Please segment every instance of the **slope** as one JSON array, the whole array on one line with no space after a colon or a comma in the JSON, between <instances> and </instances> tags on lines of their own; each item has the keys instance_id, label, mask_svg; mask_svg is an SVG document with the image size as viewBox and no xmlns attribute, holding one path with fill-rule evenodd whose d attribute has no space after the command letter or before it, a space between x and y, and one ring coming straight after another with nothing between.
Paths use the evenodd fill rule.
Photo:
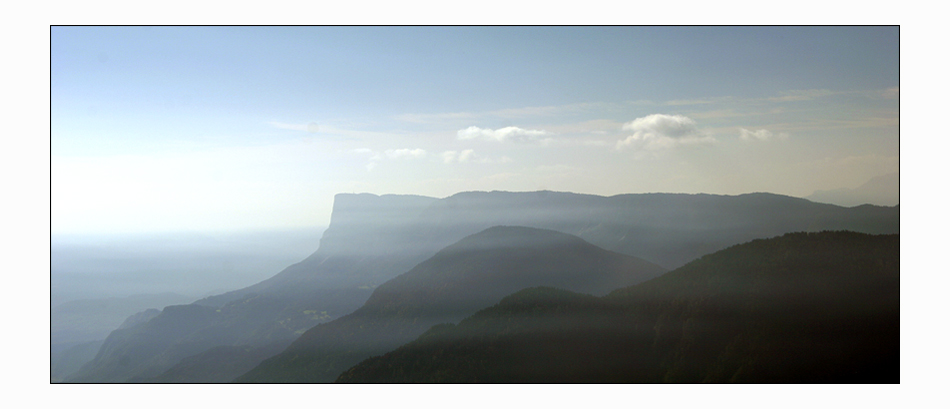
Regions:
<instances>
[{"instance_id":1,"label":"slope","mask_svg":"<svg viewBox=\"0 0 950 409\"><path fill-rule=\"evenodd\" d=\"M545 288L521 291L455 325L436 326L414 341L384 355L368 359L339 376L338 382L642 382L839 383L895 383L900 381L899 264L899 238L895 235L873 236L848 232L796 233L743 244L709 255L653 280L615 291L602 299Z\"/></svg>"},{"instance_id":2,"label":"slope","mask_svg":"<svg viewBox=\"0 0 950 409\"><path fill-rule=\"evenodd\" d=\"M331 222L314 254L267 280L242 289L197 301L193 304L212 312L202 326L192 327L190 314L169 314L166 332L142 328L116 337L104 343L99 355L69 380L83 382L120 382L157 376L185 358L218 346L257 348L279 341L293 340L312 326L338 318L360 308L376 287L434 255L437 251L470 235L496 225L519 225L573 234L604 249L648 260L667 268L677 267L695 258L740 242L797 231L845 229L871 233L899 233L899 208L868 206L845 208L785 196L762 193L735 196L668 194L638 194L607 197L545 191L541 192L464 192L442 199L417 196L354 194L336 195ZM191 314L204 314L202 308L191 308Z\"/></svg>"},{"instance_id":3,"label":"slope","mask_svg":"<svg viewBox=\"0 0 950 409\"><path fill-rule=\"evenodd\" d=\"M339 195L334 203L333 217L317 251L306 259L288 267L274 277L249 287L200 300L190 305L167 307L156 320L133 330L114 331L106 340L95 359L66 380L70 382L112 382L143 381L161 374L185 358L219 346L238 346L256 349L282 341L290 341L315 325L349 313L362 305L382 276L388 278L404 272L433 253L411 239L414 229L411 222L435 199L417 196Z\"/></svg>"},{"instance_id":4,"label":"slope","mask_svg":"<svg viewBox=\"0 0 950 409\"><path fill-rule=\"evenodd\" d=\"M639 259L600 249L576 237L553 231L519 227L497 226L468 237L444 249L418 266L380 286L360 309L349 315L309 330L282 353L266 361L235 381L240 382L331 382L345 369L372 355L385 352L415 338L434 324L457 321L474 312L497 302L506 295L523 288L541 285L553 286L594 294L605 294L611 290L656 277L664 271L661 267Z\"/></svg>"}]
</instances>

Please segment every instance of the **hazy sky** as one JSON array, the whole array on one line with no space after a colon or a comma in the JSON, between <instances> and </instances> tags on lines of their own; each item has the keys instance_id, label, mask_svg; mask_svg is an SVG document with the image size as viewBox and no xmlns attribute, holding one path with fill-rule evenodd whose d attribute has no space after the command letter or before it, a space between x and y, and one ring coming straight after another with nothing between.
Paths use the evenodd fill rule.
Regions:
<instances>
[{"instance_id":1,"label":"hazy sky","mask_svg":"<svg viewBox=\"0 0 950 409\"><path fill-rule=\"evenodd\" d=\"M566 27L481 28L253 27L52 27L51 32L51 234L300 227L328 224L333 195L340 192L405 193L444 197L464 190L557 190L606 195L647 192L739 194L758 190L803 197L817 190L856 187L873 177L899 171L899 33L897 27L735 27Z\"/></svg>"}]
</instances>

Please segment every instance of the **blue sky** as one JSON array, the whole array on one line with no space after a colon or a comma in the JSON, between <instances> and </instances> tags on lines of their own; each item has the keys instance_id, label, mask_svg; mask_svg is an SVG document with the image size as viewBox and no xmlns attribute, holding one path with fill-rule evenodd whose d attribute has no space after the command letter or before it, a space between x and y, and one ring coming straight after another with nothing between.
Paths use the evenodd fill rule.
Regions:
<instances>
[{"instance_id":1,"label":"blue sky","mask_svg":"<svg viewBox=\"0 0 950 409\"><path fill-rule=\"evenodd\" d=\"M88 233L263 229L326 225L335 192L406 193L443 197L465 190L559 190L606 195L647 192L740 194L759 190L804 197L816 190L856 187L873 177L899 171L899 78L898 28L894 27L376 27L52 27L51 36L51 233Z\"/></svg>"}]
</instances>

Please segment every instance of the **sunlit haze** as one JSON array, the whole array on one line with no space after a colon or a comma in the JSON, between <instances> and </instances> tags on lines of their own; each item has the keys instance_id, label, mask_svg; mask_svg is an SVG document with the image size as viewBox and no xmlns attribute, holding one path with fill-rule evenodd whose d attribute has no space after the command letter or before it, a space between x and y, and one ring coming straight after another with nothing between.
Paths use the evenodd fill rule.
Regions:
<instances>
[{"instance_id":1,"label":"sunlit haze","mask_svg":"<svg viewBox=\"0 0 950 409\"><path fill-rule=\"evenodd\" d=\"M440 197L471 190L564 191L602 195L650 192L737 194L763 191L805 198L817 190L856 188L871 179L899 171L899 60L898 27L519 27L171 27L51 27L51 234L130 233L296 228L328 225L334 194L352 192L413 194Z\"/></svg>"}]
</instances>

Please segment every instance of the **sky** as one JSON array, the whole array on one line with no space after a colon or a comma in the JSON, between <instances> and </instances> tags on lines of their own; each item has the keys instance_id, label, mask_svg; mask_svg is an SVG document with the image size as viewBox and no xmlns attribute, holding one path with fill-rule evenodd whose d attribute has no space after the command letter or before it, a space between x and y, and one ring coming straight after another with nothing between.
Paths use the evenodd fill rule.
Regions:
<instances>
[{"instance_id":1,"label":"sky","mask_svg":"<svg viewBox=\"0 0 950 409\"><path fill-rule=\"evenodd\" d=\"M768 192L803 197L819 190L857 187L874 177L899 171L899 33L897 27L50 27L51 235L300 228L328 225L335 193L415 194L442 198L464 190L565 191L603 195L654 192L733 194Z\"/></svg>"}]
</instances>

